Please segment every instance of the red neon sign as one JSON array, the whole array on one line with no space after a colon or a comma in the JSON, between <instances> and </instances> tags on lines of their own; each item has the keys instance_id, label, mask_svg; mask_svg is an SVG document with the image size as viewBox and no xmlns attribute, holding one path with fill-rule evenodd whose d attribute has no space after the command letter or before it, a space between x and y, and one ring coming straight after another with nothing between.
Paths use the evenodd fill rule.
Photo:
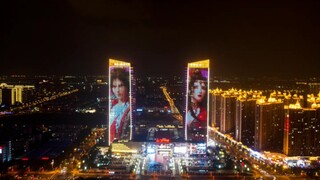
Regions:
<instances>
[{"instance_id":1,"label":"red neon sign","mask_svg":"<svg viewBox=\"0 0 320 180\"><path fill-rule=\"evenodd\" d=\"M170 143L170 139L164 138L160 138L162 139L156 139L156 142L159 143Z\"/></svg>"}]
</instances>

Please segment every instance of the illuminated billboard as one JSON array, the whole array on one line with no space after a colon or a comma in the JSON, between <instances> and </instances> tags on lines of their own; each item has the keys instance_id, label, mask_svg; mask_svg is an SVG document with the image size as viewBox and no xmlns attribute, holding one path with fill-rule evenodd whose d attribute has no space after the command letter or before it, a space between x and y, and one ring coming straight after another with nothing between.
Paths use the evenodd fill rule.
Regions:
<instances>
[{"instance_id":1,"label":"illuminated billboard","mask_svg":"<svg viewBox=\"0 0 320 180\"><path fill-rule=\"evenodd\" d=\"M108 132L109 144L116 140L132 140L132 122L131 86L131 65L127 62L109 59L109 124L109 128Z\"/></svg>"},{"instance_id":2,"label":"illuminated billboard","mask_svg":"<svg viewBox=\"0 0 320 180\"><path fill-rule=\"evenodd\" d=\"M209 109L209 98L208 94L209 88L209 60L200 61L188 63L187 76L186 105L185 124L185 140L192 142L207 142L207 136L208 114L207 110Z\"/></svg>"}]
</instances>

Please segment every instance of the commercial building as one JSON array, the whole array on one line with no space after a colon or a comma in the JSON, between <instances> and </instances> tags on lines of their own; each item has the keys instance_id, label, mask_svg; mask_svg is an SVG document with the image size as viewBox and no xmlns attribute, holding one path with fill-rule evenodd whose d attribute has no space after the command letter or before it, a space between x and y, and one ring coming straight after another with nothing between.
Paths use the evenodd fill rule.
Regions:
<instances>
[{"instance_id":1,"label":"commercial building","mask_svg":"<svg viewBox=\"0 0 320 180\"><path fill-rule=\"evenodd\" d=\"M187 74L186 94L185 117L184 123L185 129L185 140L190 142L201 143L207 143L208 139L208 132L209 119L209 115L208 111L210 110L209 100L210 64L210 60L204 60L188 63Z\"/></svg>"},{"instance_id":2,"label":"commercial building","mask_svg":"<svg viewBox=\"0 0 320 180\"><path fill-rule=\"evenodd\" d=\"M132 112L133 105L135 100L133 99L134 95L132 92L132 82L136 83L132 79L132 71L131 64L128 62L111 59L109 59L109 110L108 112L109 118L108 125L109 123L108 134L108 144L110 144L114 141L125 140L132 140L133 115Z\"/></svg>"}]
</instances>

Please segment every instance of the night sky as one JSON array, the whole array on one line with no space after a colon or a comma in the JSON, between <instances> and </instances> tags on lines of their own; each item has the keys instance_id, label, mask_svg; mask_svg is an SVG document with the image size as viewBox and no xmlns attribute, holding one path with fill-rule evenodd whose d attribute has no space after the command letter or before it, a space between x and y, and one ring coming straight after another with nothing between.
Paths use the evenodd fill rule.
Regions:
<instances>
[{"instance_id":1,"label":"night sky","mask_svg":"<svg viewBox=\"0 0 320 180\"><path fill-rule=\"evenodd\" d=\"M211 59L211 74L219 76L285 76L289 77L320 76L320 0L291 1L269 0L206 1L196 0L171 1L161 0L153 1L107 0L19 0L2 0L0 4L0 46L0 74L32 74L107 75L108 58L112 58L131 62L138 75L182 75L187 62L206 59Z\"/></svg>"}]
</instances>

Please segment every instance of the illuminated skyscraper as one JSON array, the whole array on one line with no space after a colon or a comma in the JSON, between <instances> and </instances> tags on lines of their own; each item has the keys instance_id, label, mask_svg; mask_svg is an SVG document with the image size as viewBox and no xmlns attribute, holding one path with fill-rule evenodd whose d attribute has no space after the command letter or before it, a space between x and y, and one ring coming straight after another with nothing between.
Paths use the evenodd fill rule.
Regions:
<instances>
[{"instance_id":1,"label":"illuminated skyscraper","mask_svg":"<svg viewBox=\"0 0 320 180\"><path fill-rule=\"evenodd\" d=\"M258 100L256 105L255 120L255 138L254 149L260 151L264 151L281 152L283 151L284 121L284 107L283 102L274 98L269 98L267 103L264 99Z\"/></svg>"},{"instance_id":2,"label":"illuminated skyscraper","mask_svg":"<svg viewBox=\"0 0 320 180\"><path fill-rule=\"evenodd\" d=\"M239 99L237 100L236 119L236 138L235 136L236 141L240 141L241 142L245 145L251 148L253 147L254 143L254 130L255 112L256 100L254 99Z\"/></svg>"},{"instance_id":3,"label":"illuminated skyscraper","mask_svg":"<svg viewBox=\"0 0 320 180\"><path fill-rule=\"evenodd\" d=\"M220 121L222 113L222 106L221 102L222 96L221 96L223 92L221 89L215 89L211 91L210 92L210 109L209 116L211 120L211 126L219 129L220 127Z\"/></svg>"},{"instance_id":4,"label":"illuminated skyscraper","mask_svg":"<svg viewBox=\"0 0 320 180\"><path fill-rule=\"evenodd\" d=\"M235 137L235 130L236 112L236 103L238 95L234 94L233 90L229 91L227 91L221 95L221 106L222 110L221 113L220 130L222 133L229 134L233 137Z\"/></svg>"},{"instance_id":5,"label":"illuminated skyscraper","mask_svg":"<svg viewBox=\"0 0 320 180\"><path fill-rule=\"evenodd\" d=\"M28 94L30 94L29 92L34 90L36 88L32 85L8 85L4 83L3 83L1 84L0 85L0 104L12 105L18 102L21 103L28 102L26 101L30 100Z\"/></svg>"},{"instance_id":6,"label":"illuminated skyscraper","mask_svg":"<svg viewBox=\"0 0 320 180\"><path fill-rule=\"evenodd\" d=\"M319 115L320 109L302 108L298 102L296 104L292 104L287 108L285 109L286 113L285 121L284 136L284 154L291 156L316 156L320 155L320 128Z\"/></svg>"},{"instance_id":7,"label":"illuminated skyscraper","mask_svg":"<svg viewBox=\"0 0 320 180\"><path fill-rule=\"evenodd\" d=\"M258 91L247 91L249 92L243 91L245 92L240 92L240 94L237 100L236 105L236 113L235 134L235 138L236 140L241 142L245 145L251 148L255 147L254 146L255 124L255 108L257 99L261 97L262 92Z\"/></svg>"},{"instance_id":8,"label":"illuminated skyscraper","mask_svg":"<svg viewBox=\"0 0 320 180\"><path fill-rule=\"evenodd\" d=\"M132 118L133 117L132 112L132 102L134 101L132 97L132 71L131 64L127 62L117 60L109 59L109 109L108 114L109 118L108 139L109 144L115 141L125 141L132 140L132 129L133 125Z\"/></svg>"},{"instance_id":9,"label":"illuminated skyscraper","mask_svg":"<svg viewBox=\"0 0 320 180\"><path fill-rule=\"evenodd\" d=\"M204 61L199 61L188 63L187 76L186 100L185 121L185 140L192 142L200 143L207 142L208 138L207 134L208 128L207 129L209 116L208 110L209 109L209 93L210 71L209 60L202 60Z\"/></svg>"}]
</instances>

